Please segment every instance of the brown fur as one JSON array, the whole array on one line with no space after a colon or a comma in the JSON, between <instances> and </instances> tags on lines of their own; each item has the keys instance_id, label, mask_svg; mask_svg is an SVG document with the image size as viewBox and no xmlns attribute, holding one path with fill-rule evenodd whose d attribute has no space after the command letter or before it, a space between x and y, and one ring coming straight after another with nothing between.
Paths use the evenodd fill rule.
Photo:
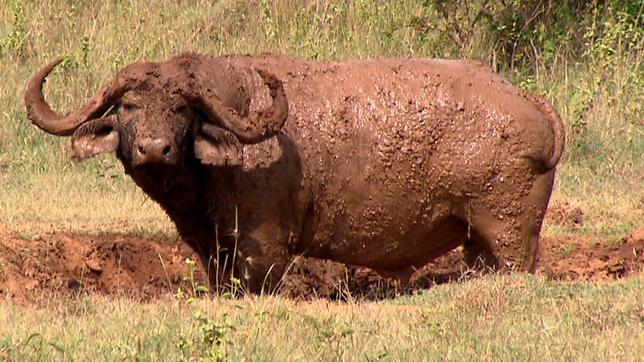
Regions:
<instances>
[{"instance_id":1,"label":"brown fur","mask_svg":"<svg viewBox=\"0 0 644 362\"><path fill-rule=\"evenodd\" d=\"M234 262L235 271L253 292L275 284L292 256L299 254L370 267L383 274L405 278L414 269L466 242L472 260L478 256L500 268L533 271L540 229L551 191L556 165L563 147L563 131L559 117L546 102L507 83L485 66L469 61L399 59L338 62L310 62L283 56L261 55L212 57L186 54L162 63L137 63L121 71L120 77L147 77L144 85L126 93L122 99L133 99L142 109L116 111L119 121L114 127L121 137L117 155L136 183L165 209L186 241L199 253L211 272L211 280ZM257 72L266 72L282 82L288 103L288 117L280 133L258 144L242 144L229 132L205 122L203 113L186 106L185 91L208 92L242 116L267 107L275 95ZM162 161L133 165L133 149L142 137L163 137L175 152Z\"/></svg>"}]
</instances>

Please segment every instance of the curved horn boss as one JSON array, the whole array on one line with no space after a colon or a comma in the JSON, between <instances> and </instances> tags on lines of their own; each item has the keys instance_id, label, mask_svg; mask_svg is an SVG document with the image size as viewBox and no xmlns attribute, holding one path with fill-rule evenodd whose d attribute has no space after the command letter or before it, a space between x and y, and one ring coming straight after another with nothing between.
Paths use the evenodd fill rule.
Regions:
<instances>
[{"instance_id":1,"label":"curved horn boss","mask_svg":"<svg viewBox=\"0 0 644 362\"><path fill-rule=\"evenodd\" d=\"M28 117L34 125L49 133L60 136L71 136L79 126L88 121L99 117L112 105L119 100L122 95L132 86L131 82L120 77L116 77L112 82L102 89L87 102L77 110L64 116L60 115L53 111L44 98L42 87L46 77L48 76L55 66L62 62L63 57L58 57L53 61L46 65L37 72L28 84L25 95L25 103L27 110Z\"/></svg>"},{"instance_id":2,"label":"curved horn boss","mask_svg":"<svg viewBox=\"0 0 644 362\"><path fill-rule=\"evenodd\" d=\"M283 87L283 83L272 74L263 70L255 69L269 90L272 102L268 107L260 111L255 111L246 116L242 116L239 112L228 106L208 88L198 87L196 92L184 95L199 109L207 116L209 121L233 133L241 143L248 144L258 143L272 136L282 128L288 116L288 102Z\"/></svg>"}]
</instances>

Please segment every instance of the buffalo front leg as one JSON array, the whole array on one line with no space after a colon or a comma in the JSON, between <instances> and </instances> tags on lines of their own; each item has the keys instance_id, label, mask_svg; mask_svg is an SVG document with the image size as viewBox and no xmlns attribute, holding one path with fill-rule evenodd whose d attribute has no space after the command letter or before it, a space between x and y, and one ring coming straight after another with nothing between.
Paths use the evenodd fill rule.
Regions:
<instances>
[{"instance_id":1,"label":"buffalo front leg","mask_svg":"<svg viewBox=\"0 0 644 362\"><path fill-rule=\"evenodd\" d=\"M234 258L233 262L234 268L232 277L240 281L246 291L256 294L267 293L271 293L279 286L284 273L290 259L287 247L283 237L278 236L283 233L274 225L264 225L247 234L241 233L233 245Z\"/></svg>"},{"instance_id":2,"label":"buffalo front leg","mask_svg":"<svg viewBox=\"0 0 644 362\"><path fill-rule=\"evenodd\" d=\"M223 291L230 287L231 278L233 277L233 260L232 251L227 248L217 246L207 253L199 253L201 261L208 278L209 284L209 289L214 292L218 293Z\"/></svg>"}]
</instances>

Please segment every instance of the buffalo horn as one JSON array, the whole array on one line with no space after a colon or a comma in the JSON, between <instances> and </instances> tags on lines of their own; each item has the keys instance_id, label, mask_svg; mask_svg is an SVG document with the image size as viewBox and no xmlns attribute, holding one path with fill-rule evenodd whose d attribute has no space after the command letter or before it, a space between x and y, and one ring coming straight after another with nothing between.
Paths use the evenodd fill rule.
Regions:
<instances>
[{"instance_id":1,"label":"buffalo horn","mask_svg":"<svg viewBox=\"0 0 644 362\"><path fill-rule=\"evenodd\" d=\"M42 86L46 78L50 73L64 58L58 57L38 71L29 82L25 94L25 102L28 117L34 125L49 133L60 136L68 136L73 134L74 130L84 123L91 119L99 117L116 101L127 91L126 83L116 79L104 88L76 111L64 116L60 115L53 111L44 98L42 90Z\"/></svg>"},{"instance_id":2,"label":"buffalo horn","mask_svg":"<svg viewBox=\"0 0 644 362\"><path fill-rule=\"evenodd\" d=\"M272 100L272 104L263 110L254 112L247 116L241 116L233 109L224 104L217 96L207 96L202 92L196 95L193 100L195 104L208 118L210 122L227 130L233 133L241 143L248 144L253 144L258 143L272 136L280 130L285 123L288 113L288 104L282 82L273 75L262 70L256 70L263 80L269 89Z\"/></svg>"}]
</instances>

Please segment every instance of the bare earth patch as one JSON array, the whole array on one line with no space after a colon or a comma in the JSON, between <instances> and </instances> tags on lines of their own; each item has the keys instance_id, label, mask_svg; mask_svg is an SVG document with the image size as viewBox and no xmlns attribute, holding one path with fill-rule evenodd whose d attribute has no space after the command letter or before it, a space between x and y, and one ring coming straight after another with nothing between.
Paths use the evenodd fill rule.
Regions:
<instances>
[{"instance_id":1,"label":"bare earth patch","mask_svg":"<svg viewBox=\"0 0 644 362\"><path fill-rule=\"evenodd\" d=\"M76 292L91 291L107 294L130 295L135 297L146 298L176 291L179 286L189 287L185 278L191 274L185 259L192 256L192 251L180 241L156 240L149 240L131 236L115 234L103 234L94 236L65 233L57 233L38 236L27 239L16 235L0 234L0 296L13 298L19 301L36 301L54 294Z\"/></svg>"},{"instance_id":2,"label":"bare earth patch","mask_svg":"<svg viewBox=\"0 0 644 362\"><path fill-rule=\"evenodd\" d=\"M69 233L55 233L26 238L7 232L0 232L0 299L10 298L20 302L37 302L56 294L94 292L110 295L126 295L144 299L176 292L179 287L189 291L193 283L202 283L202 271L198 269L193 282L188 278L190 271L185 258L197 259L193 252L179 240L156 240L117 234L84 235ZM297 298L325 297L330 298L362 297L375 298L410 293L437 283L442 283L466 277L472 272L464 269L460 261L463 254L457 249L417 271L408 283L403 284L388 278L384 278L365 268L346 267L338 263L301 257L295 260L283 282L280 293ZM644 228L640 228L620 240L612 243L586 236L546 237L542 239L541 255L537 272L554 279L567 280L607 280L625 277L641 273L644 265Z\"/></svg>"}]
</instances>

